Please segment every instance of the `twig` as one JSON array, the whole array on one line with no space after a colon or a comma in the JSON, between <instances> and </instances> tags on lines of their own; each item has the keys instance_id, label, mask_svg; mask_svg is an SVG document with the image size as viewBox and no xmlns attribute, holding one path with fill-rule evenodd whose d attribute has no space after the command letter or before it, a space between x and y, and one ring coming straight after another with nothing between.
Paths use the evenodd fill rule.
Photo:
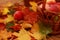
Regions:
<instances>
[{"instance_id":1,"label":"twig","mask_svg":"<svg viewBox=\"0 0 60 40\"><path fill-rule=\"evenodd\" d=\"M43 0L42 10L44 11L45 9L46 4L46 0Z\"/></svg>"}]
</instances>

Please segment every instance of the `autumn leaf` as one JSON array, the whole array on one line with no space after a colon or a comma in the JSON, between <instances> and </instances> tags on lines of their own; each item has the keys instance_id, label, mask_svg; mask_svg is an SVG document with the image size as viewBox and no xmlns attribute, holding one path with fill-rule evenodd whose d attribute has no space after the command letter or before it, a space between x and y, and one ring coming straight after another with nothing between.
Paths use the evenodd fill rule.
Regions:
<instances>
[{"instance_id":1,"label":"autumn leaf","mask_svg":"<svg viewBox=\"0 0 60 40\"><path fill-rule=\"evenodd\" d=\"M12 15L8 15L8 16L4 21L4 23L7 23L13 21L14 19Z\"/></svg>"},{"instance_id":2,"label":"autumn leaf","mask_svg":"<svg viewBox=\"0 0 60 40\"><path fill-rule=\"evenodd\" d=\"M59 19L59 17L57 16L55 16L54 21L58 21Z\"/></svg>"},{"instance_id":3,"label":"autumn leaf","mask_svg":"<svg viewBox=\"0 0 60 40\"><path fill-rule=\"evenodd\" d=\"M13 30L9 28L12 26L14 26L14 23L12 22L10 22L6 24L6 29L9 31L13 31Z\"/></svg>"},{"instance_id":4,"label":"autumn leaf","mask_svg":"<svg viewBox=\"0 0 60 40\"><path fill-rule=\"evenodd\" d=\"M13 15L15 11L16 10L10 9L10 12L7 14L12 15Z\"/></svg>"},{"instance_id":5,"label":"autumn leaf","mask_svg":"<svg viewBox=\"0 0 60 40\"><path fill-rule=\"evenodd\" d=\"M41 23L38 23L40 27L40 31L41 33L46 35L52 32L51 25L49 23L47 24L43 22L39 22Z\"/></svg>"},{"instance_id":6,"label":"autumn leaf","mask_svg":"<svg viewBox=\"0 0 60 40\"><path fill-rule=\"evenodd\" d=\"M30 0L29 4L30 2L31 8L32 10L36 12L37 10L37 3L35 2L31 2Z\"/></svg>"},{"instance_id":7,"label":"autumn leaf","mask_svg":"<svg viewBox=\"0 0 60 40\"><path fill-rule=\"evenodd\" d=\"M2 13L3 11L3 15L4 15L8 14L9 10L8 8L3 8Z\"/></svg>"},{"instance_id":8,"label":"autumn leaf","mask_svg":"<svg viewBox=\"0 0 60 40\"><path fill-rule=\"evenodd\" d=\"M0 32L0 40L3 39L4 40L8 40L6 39L12 35L12 33L11 32L7 32L6 28L5 30L1 31Z\"/></svg>"}]
</instances>

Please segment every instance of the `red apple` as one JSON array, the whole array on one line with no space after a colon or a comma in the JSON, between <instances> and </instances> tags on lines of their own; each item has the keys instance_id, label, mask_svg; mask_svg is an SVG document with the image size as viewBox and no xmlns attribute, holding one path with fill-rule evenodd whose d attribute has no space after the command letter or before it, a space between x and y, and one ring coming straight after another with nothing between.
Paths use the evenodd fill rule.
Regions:
<instances>
[{"instance_id":1,"label":"red apple","mask_svg":"<svg viewBox=\"0 0 60 40\"><path fill-rule=\"evenodd\" d=\"M49 2L47 3L46 4L45 9L50 12L57 13L59 13L60 11L60 3L53 2ZM42 8L42 4L38 6L40 7L38 8Z\"/></svg>"},{"instance_id":2,"label":"red apple","mask_svg":"<svg viewBox=\"0 0 60 40\"><path fill-rule=\"evenodd\" d=\"M46 10L50 11L51 12L57 13L60 12L60 3L50 3L46 4Z\"/></svg>"},{"instance_id":3,"label":"red apple","mask_svg":"<svg viewBox=\"0 0 60 40\"><path fill-rule=\"evenodd\" d=\"M14 19L17 20L22 20L23 18L23 12L21 11L16 11L14 14Z\"/></svg>"}]
</instances>

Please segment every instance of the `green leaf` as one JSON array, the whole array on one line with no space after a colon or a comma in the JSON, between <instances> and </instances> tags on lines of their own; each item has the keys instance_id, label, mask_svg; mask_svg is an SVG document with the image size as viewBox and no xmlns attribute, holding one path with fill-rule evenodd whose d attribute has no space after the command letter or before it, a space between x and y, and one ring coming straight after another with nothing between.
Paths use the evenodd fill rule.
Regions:
<instances>
[{"instance_id":1,"label":"green leaf","mask_svg":"<svg viewBox=\"0 0 60 40\"><path fill-rule=\"evenodd\" d=\"M47 24L43 22L40 22L38 23L40 27L40 31L42 34L46 34L46 35L52 32L51 25L49 23Z\"/></svg>"},{"instance_id":2,"label":"green leaf","mask_svg":"<svg viewBox=\"0 0 60 40\"><path fill-rule=\"evenodd\" d=\"M12 26L14 26L14 23L12 22L10 22L6 24L6 29L9 31L13 31L13 30L9 28Z\"/></svg>"},{"instance_id":3,"label":"green leaf","mask_svg":"<svg viewBox=\"0 0 60 40\"><path fill-rule=\"evenodd\" d=\"M7 14L12 15L13 15L15 11L16 10L10 9L10 12Z\"/></svg>"},{"instance_id":4,"label":"green leaf","mask_svg":"<svg viewBox=\"0 0 60 40\"><path fill-rule=\"evenodd\" d=\"M57 16L55 16L54 20L57 21L58 21L59 17Z\"/></svg>"}]
</instances>

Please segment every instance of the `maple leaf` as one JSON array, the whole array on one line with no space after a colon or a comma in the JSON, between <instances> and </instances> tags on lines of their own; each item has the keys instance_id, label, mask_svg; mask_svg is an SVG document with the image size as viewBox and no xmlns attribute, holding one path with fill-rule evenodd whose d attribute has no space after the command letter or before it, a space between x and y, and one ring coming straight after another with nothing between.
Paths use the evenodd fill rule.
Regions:
<instances>
[{"instance_id":1,"label":"maple leaf","mask_svg":"<svg viewBox=\"0 0 60 40\"><path fill-rule=\"evenodd\" d=\"M37 10L37 3L33 1L28 2L30 3L31 7L32 10L36 12Z\"/></svg>"},{"instance_id":2,"label":"maple leaf","mask_svg":"<svg viewBox=\"0 0 60 40\"><path fill-rule=\"evenodd\" d=\"M12 35L12 33L11 32L7 32L6 28L5 30L1 31L0 32L0 40L3 40L1 39L6 40L8 40L6 39Z\"/></svg>"},{"instance_id":3,"label":"maple leaf","mask_svg":"<svg viewBox=\"0 0 60 40\"><path fill-rule=\"evenodd\" d=\"M52 32L51 25L49 23L47 24L43 22L40 22L38 23L40 27L40 33L47 35Z\"/></svg>"},{"instance_id":4,"label":"maple leaf","mask_svg":"<svg viewBox=\"0 0 60 40\"><path fill-rule=\"evenodd\" d=\"M33 34L28 31L26 31L26 30L22 28L19 32L20 33L15 32L12 34L18 37L16 40L31 40L31 36L38 40L41 40L43 38L43 34L42 34L39 32L34 32Z\"/></svg>"},{"instance_id":5,"label":"maple leaf","mask_svg":"<svg viewBox=\"0 0 60 40\"><path fill-rule=\"evenodd\" d=\"M8 14L9 10L8 8L3 8L2 13L3 11L3 15L4 15Z\"/></svg>"},{"instance_id":6,"label":"maple leaf","mask_svg":"<svg viewBox=\"0 0 60 40\"><path fill-rule=\"evenodd\" d=\"M13 30L9 28L12 26L14 26L14 23L12 22L10 22L6 24L6 27L7 31L13 31Z\"/></svg>"},{"instance_id":7,"label":"maple leaf","mask_svg":"<svg viewBox=\"0 0 60 40\"><path fill-rule=\"evenodd\" d=\"M28 15L24 16L24 20L27 22L32 24L37 22L38 18L38 14L37 16L36 12L30 12Z\"/></svg>"},{"instance_id":8,"label":"maple leaf","mask_svg":"<svg viewBox=\"0 0 60 40\"><path fill-rule=\"evenodd\" d=\"M8 16L4 21L4 23L7 23L13 21L14 19L12 15L8 15Z\"/></svg>"},{"instance_id":9,"label":"maple leaf","mask_svg":"<svg viewBox=\"0 0 60 40\"><path fill-rule=\"evenodd\" d=\"M26 30L22 29L18 32L20 33L15 32L12 34L18 37L17 40L31 40L30 36L29 35Z\"/></svg>"}]
</instances>

